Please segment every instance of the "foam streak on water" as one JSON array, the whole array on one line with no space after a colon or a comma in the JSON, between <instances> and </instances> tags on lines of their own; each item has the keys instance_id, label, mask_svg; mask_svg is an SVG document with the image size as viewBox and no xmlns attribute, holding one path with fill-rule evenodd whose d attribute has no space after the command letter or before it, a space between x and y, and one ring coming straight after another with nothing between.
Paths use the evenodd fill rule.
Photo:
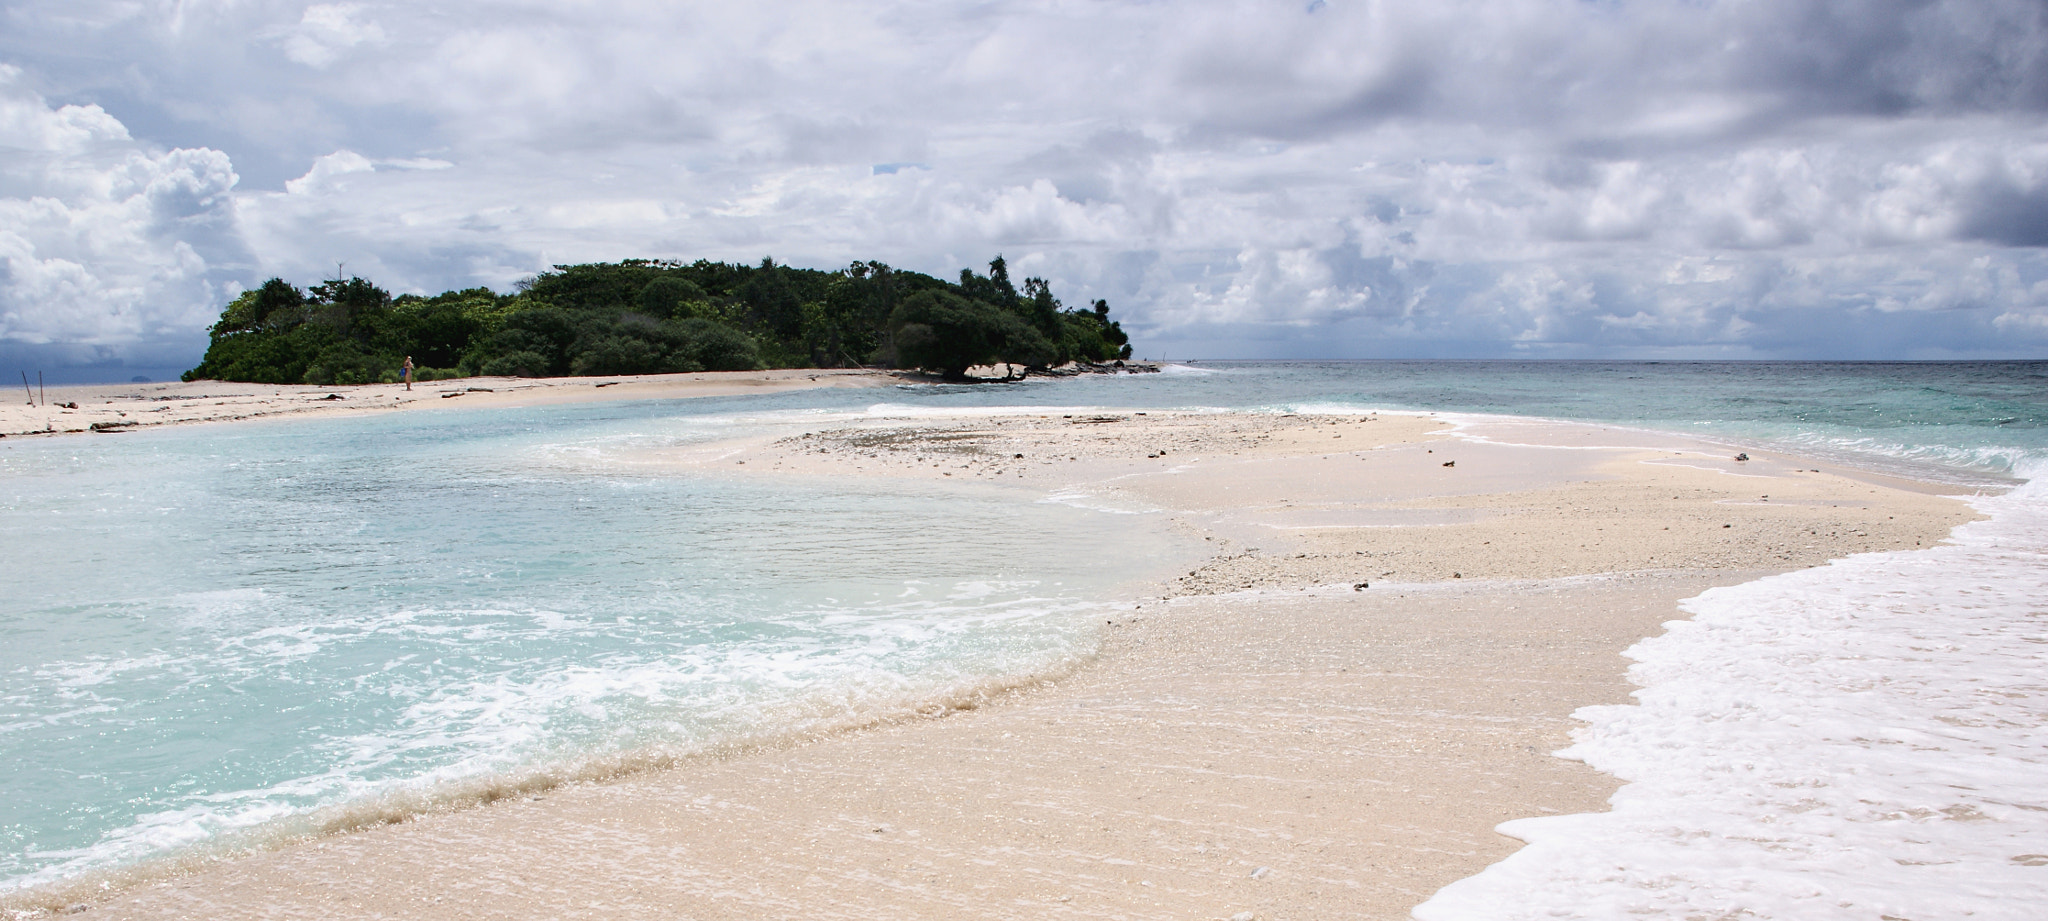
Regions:
<instances>
[{"instance_id":1,"label":"foam streak on water","mask_svg":"<svg viewBox=\"0 0 2048 921\"><path fill-rule=\"evenodd\" d=\"M1564 754L1627 780L1608 813L1516 820L1500 828L1530 845L1484 873L1448 887L1414 912L1420 919L1680 918L1847 919L2039 919L2048 902L2048 494L2037 481L2008 495L1974 500L1991 519L1965 525L1943 546L1920 551L1866 555L1704 594L1685 605L1694 617L1633 648L1636 705L1585 708L1578 715L1589 722Z\"/></svg>"}]
</instances>

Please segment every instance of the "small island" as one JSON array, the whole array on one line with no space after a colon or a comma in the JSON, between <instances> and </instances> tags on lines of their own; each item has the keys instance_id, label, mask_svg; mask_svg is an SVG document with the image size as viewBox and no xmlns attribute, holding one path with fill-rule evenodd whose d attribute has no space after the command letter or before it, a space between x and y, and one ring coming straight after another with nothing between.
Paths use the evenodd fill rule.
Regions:
<instances>
[{"instance_id":1,"label":"small island","mask_svg":"<svg viewBox=\"0 0 2048 921\"><path fill-rule=\"evenodd\" d=\"M972 366L1001 365L1033 370L1130 358L1129 339L1101 299L1086 310L1067 310L1043 278L1027 277L1019 291L999 254L984 275L963 268L957 283L875 262L856 262L839 271L791 268L766 257L757 265L641 259L563 266L522 281L507 295L484 288L397 297L359 276L327 281L302 289L278 277L238 296L224 308L204 357L183 379L323 386L397 382L408 357L419 381L475 376L563 377L804 368L878 367L922 370L947 380L965 381Z\"/></svg>"}]
</instances>

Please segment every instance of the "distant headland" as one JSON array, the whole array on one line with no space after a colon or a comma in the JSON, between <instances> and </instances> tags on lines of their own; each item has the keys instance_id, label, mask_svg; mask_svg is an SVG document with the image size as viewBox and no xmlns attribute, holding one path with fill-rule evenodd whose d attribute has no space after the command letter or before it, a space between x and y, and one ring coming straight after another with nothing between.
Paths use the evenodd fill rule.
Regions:
<instances>
[{"instance_id":1,"label":"distant headland","mask_svg":"<svg viewBox=\"0 0 2048 921\"><path fill-rule=\"evenodd\" d=\"M341 385L397 382L409 358L420 381L476 376L560 377L801 368L876 367L924 371L948 380L969 380L972 367L995 365L1032 369L1121 360L1132 354L1128 338L1101 299L1085 310L1067 310L1042 278L1027 278L1019 291L999 254L985 276L964 268L957 283L875 262L855 262L840 271L792 268L764 258L758 265L640 259L562 266L523 281L509 295L478 287L431 296L392 295L359 276L322 282L302 289L278 277L240 295L224 308L203 360L183 378L277 384Z\"/></svg>"}]
</instances>

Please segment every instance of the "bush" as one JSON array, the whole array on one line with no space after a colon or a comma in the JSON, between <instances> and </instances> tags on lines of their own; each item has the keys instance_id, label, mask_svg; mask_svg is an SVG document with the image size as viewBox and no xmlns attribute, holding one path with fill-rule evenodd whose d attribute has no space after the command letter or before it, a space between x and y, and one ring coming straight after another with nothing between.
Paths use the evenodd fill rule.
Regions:
<instances>
[{"instance_id":1,"label":"bush","mask_svg":"<svg viewBox=\"0 0 2048 921\"><path fill-rule=\"evenodd\" d=\"M658 345L643 339L620 336L608 336L591 343L572 360L571 373L581 376L663 373L672 369L672 360L663 353ZM695 370L677 367L672 370Z\"/></svg>"},{"instance_id":2,"label":"bush","mask_svg":"<svg viewBox=\"0 0 2048 921\"><path fill-rule=\"evenodd\" d=\"M531 351L514 351L489 359L482 367L479 373L485 376L544 377L548 372L548 361L546 357Z\"/></svg>"},{"instance_id":3,"label":"bush","mask_svg":"<svg viewBox=\"0 0 2048 921\"><path fill-rule=\"evenodd\" d=\"M701 370L730 371L755 370L761 366L756 342L750 337L728 326L707 320L694 318L680 321L674 325L685 341L680 350Z\"/></svg>"}]
</instances>

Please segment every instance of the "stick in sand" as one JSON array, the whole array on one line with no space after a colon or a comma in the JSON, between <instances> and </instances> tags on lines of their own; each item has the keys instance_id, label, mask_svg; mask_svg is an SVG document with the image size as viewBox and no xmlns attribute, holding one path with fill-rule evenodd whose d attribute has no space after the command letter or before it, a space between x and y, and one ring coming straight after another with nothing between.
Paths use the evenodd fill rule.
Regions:
<instances>
[{"instance_id":1,"label":"stick in sand","mask_svg":"<svg viewBox=\"0 0 2048 921\"><path fill-rule=\"evenodd\" d=\"M44 389L43 374L39 369L37 380L37 385L40 396L39 401L41 405L47 405L46 389Z\"/></svg>"},{"instance_id":2,"label":"stick in sand","mask_svg":"<svg viewBox=\"0 0 2048 921\"><path fill-rule=\"evenodd\" d=\"M25 392L28 397L28 405L32 406L36 405L34 391L30 388L25 370L21 372Z\"/></svg>"}]
</instances>

